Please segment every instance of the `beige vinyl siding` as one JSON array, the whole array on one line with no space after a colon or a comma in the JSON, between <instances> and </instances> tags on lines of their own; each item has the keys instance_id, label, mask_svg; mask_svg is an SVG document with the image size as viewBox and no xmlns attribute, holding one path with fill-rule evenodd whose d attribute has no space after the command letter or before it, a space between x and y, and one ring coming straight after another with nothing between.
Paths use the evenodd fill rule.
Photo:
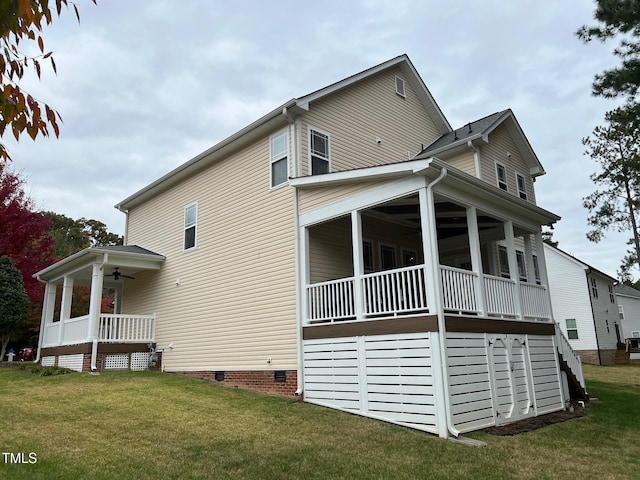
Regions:
<instances>
[{"instance_id":1,"label":"beige vinyl siding","mask_svg":"<svg viewBox=\"0 0 640 480\"><path fill-rule=\"evenodd\" d=\"M129 212L128 243L140 245L167 256L161 271L142 274L126 284L124 296L124 312L157 312L157 346L164 349L163 365L170 371L259 369L291 369L296 367L296 317L292 191L289 186L270 191L269 158L269 136L263 140L191 177ZM183 223L184 207L193 202L198 202L197 245L193 251L183 252ZM270 356L273 364L266 364ZM172 342L174 349L166 348Z\"/></svg>"},{"instance_id":2,"label":"beige vinyl siding","mask_svg":"<svg viewBox=\"0 0 640 480\"><path fill-rule=\"evenodd\" d=\"M300 213L304 213L319 207L343 200L357 194L363 193L367 191L387 184L390 180L382 181L360 182L355 183L299 190L299 207Z\"/></svg>"},{"instance_id":3,"label":"beige vinyl siding","mask_svg":"<svg viewBox=\"0 0 640 480\"><path fill-rule=\"evenodd\" d=\"M330 136L331 171L339 171L399 162L412 158L420 151L422 144L427 145L436 140L440 135L437 128L409 84L405 82L406 97L399 96L395 90L395 76L404 77L399 68L393 68L382 72L354 85L329 95L311 103L309 112L303 115L301 125L301 151L302 175L309 175L309 127L314 127ZM382 141L376 144L378 138Z\"/></svg>"},{"instance_id":4,"label":"beige vinyl siding","mask_svg":"<svg viewBox=\"0 0 640 480\"><path fill-rule=\"evenodd\" d=\"M506 166L507 183L509 192L517 196L518 192L515 173L517 172L523 175L525 179L527 191L527 201L536 204L533 180L529 172L529 168L504 124L502 124L495 129L489 136L489 143L480 147L480 151L482 179L497 187L496 168L495 163L498 162ZM511 153L511 158L506 154Z\"/></svg>"},{"instance_id":5,"label":"beige vinyl siding","mask_svg":"<svg viewBox=\"0 0 640 480\"><path fill-rule=\"evenodd\" d=\"M467 173L474 176L477 176L476 171L474 155L472 151L469 150L446 159L446 162L454 167ZM494 176L495 179L495 173Z\"/></svg>"}]
</instances>

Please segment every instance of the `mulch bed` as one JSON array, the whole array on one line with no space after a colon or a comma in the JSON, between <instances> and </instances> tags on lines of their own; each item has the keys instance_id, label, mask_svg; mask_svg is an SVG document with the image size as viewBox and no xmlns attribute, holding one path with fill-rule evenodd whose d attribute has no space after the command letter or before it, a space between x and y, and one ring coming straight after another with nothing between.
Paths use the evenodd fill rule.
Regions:
<instances>
[{"instance_id":1,"label":"mulch bed","mask_svg":"<svg viewBox=\"0 0 640 480\"><path fill-rule=\"evenodd\" d=\"M548 414L525 419L508 424L492 427L482 430L489 434L500 436L510 436L538 429L546 426L584 416L586 413L583 408L579 407L572 412L568 410L555 412Z\"/></svg>"}]
</instances>

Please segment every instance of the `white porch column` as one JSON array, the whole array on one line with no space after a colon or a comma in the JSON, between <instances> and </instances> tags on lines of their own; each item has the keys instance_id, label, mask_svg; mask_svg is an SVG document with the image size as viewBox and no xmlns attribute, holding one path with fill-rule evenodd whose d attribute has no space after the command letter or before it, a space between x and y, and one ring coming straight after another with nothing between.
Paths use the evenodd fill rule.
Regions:
<instances>
[{"instance_id":1,"label":"white porch column","mask_svg":"<svg viewBox=\"0 0 640 480\"><path fill-rule=\"evenodd\" d=\"M88 340L97 339L98 333L99 315L100 317L102 295L103 283L103 271L102 266L97 263L93 265L91 285L90 296L88 335Z\"/></svg>"},{"instance_id":2,"label":"white porch column","mask_svg":"<svg viewBox=\"0 0 640 480\"><path fill-rule=\"evenodd\" d=\"M481 254L476 207L471 206L467 208L467 216L468 232L472 269L477 276L477 282L476 286L477 292L477 305L479 316L487 316L485 301L486 295L485 290Z\"/></svg>"},{"instance_id":3,"label":"white porch column","mask_svg":"<svg viewBox=\"0 0 640 480\"><path fill-rule=\"evenodd\" d=\"M58 343L62 344L64 340L65 321L69 319L71 314L72 297L74 281L72 277L65 276L63 283L62 298L61 302L60 321L59 336Z\"/></svg>"},{"instance_id":4,"label":"white porch column","mask_svg":"<svg viewBox=\"0 0 640 480\"><path fill-rule=\"evenodd\" d=\"M441 277L439 269L439 259L437 241L436 228L435 209L433 203L433 195L429 195L426 188L421 188L419 192L420 211L422 238L422 244L424 257L427 305L431 314L435 314L442 309L442 296Z\"/></svg>"},{"instance_id":5,"label":"white porch column","mask_svg":"<svg viewBox=\"0 0 640 480\"><path fill-rule=\"evenodd\" d=\"M307 288L310 282L309 251L309 231L308 227L300 227L299 231L300 257L300 273L299 277L301 282L300 289L302 327L303 326L308 323L310 314L309 309L309 296Z\"/></svg>"},{"instance_id":6,"label":"white porch column","mask_svg":"<svg viewBox=\"0 0 640 480\"><path fill-rule=\"evenodd\" d=\"M542 233L543 232L539 231L535 233L535 238L537 251L538 269L539 269L541 285L545 287L546 293L546 297L550 314L552 321L555 321L553 313L549 286L548 275L546 265L546 261Z\"/></svg>"},{"instance_id":7,"label":"white porch column","mask_svg":"<svg viewBox=\"0 0 640 480\"><path fill-rule=\"evenodd\" d=\"M527 282L532 284L536 284L535 269L533 257L533 252L531 238L531 234L525 234L524 237L524 243L526 264L527 274Z\"/></svg>"},{"instance_id":8,"label":"white porch column","mask_svg":"<svg viewBox=\"0 0 640 480\"><path fill-rule=\"evenodd\" d=\"M360 212L356 210L351 212L352 248L354 276L354 307L356 319L360 320L364 318L364 294L363 281L362 277L364 273L362 241L362 220Z\"/></svg>"},{"instance_id":9,"label":"white porch column","mask_svg":"<svg viewBox=\"0 0 640 480\"><path fill-rule=\"evenodd\" d=\"M507 249L509 267L510 277L515 283L514 296L514 300L516 312L516 316L521 319L524 319L519 277L515 245L515 240L513 230L513 222L509 220L504 223L505 241Z\"/></svg>"},{"instance_id":10,"label":"white porch column","mask_svg":"<svg viewBox=\"0 0 640 480\"><path fill-rule=\"evenodd\" d=\"M55 306L56 289L56 285L48 281L45 285L45 289L43 301L40 330L38 341L38 346L36 358L36 361L40 361L41 355L41 350L44 342L44 338L46 331L46 326L53 323L53 319Z\"/></svg>"}]
</instances>

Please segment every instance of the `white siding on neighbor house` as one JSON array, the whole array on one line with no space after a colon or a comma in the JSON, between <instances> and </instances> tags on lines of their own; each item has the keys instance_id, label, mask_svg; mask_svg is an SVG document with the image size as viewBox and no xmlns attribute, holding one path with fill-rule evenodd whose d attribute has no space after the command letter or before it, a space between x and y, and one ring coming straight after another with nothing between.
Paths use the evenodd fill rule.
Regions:
<instances>
[{"instance_id":1,"label":"white siding on neighbor house","mask_svg":"<svg viewBox=\"0 0 640 480\"><path fill-rule=\"evenodd\" d=\"M575 319L578 332L578 339L568 339L574 350L597 350L597 344L586 272L583 266L549 246L545 245L545 255L552 307L554 318L559 325L564 335L568 338L566 324L566 319Z\"/></svg>"},{"instance_id":2,"label":"white siding on neighbor house","mask_svg":"<svg viewBox=\"0 0 640 480\"><path fill-rule=\"evenodd\" d=\"M199 172L142 204L131 209L128 216L128 244L136 244L166 256L166 261L159 271L136 273L136 280L126 280L123 297L123 312L157 313L157 344L163 352L163 367L170 371L217 370L296 369L296 313L293 208L292 187L270 189L269 135L249 147ZM183 252L184 207L193 202L198 204L197 247Z\"/></svg>"},{"instance_id":3,"label":"white siding on neighbor house","mask_svg":"<svg viewBox=\"0 0 640 480\"><path fill-rule=\"evenodd\" d=\"M508 191L518 197L518 191L516 181L516 172L522 174L525 179L527 192L527 201L536 204L535 197L534 184L529 171L529 168L512 138L506 126L502 124L495 129L489 136L489 143L480 147L480 158L482 179L497 187L496 167L495 165L496 161L506 166L506 172ZM507 153L511 154L510 158Z\"/></svg>"},{"instance_id":4,"label":"white siding on neighbor house","mask_svg":"<svg viewBox=\"0 0 640 480\"><path fill-rule=\"evenodd\" d=\"M617 342L615 324L620 324L618 306L614 295L612 303L608 287L613 285L611 280L595 271L593 271L588 275L589 289L591 297L592 309L595 320L595 324L597 331L598 343L601 350L612 350L616 349ZM595 278L596 282L598 297L594 299L591 286L591 278Z\"/></svg>"},{"instance_id":5,"label":"white siding on neighbor house","mask_svg":"<svg viewBox=\"0 0 640 480\"><path fill-rule=\"evenodd\" d=\"M404 161L410 159L420 152L421 146L430 144L439 137L440 133L409 84L405 82L406 97L402 97L397 94L395 88L395 76L404 77L399 67L381 72L351 86L333 93L311 103L310 108L302 117L301 146L302 175L309 175L309 128L316 128L330 136L331 171L339 171Z\"/></svg>"},{"instance_id":6,"label":"white siding on neighbor house","mask_svg":"<svg viewBox=\"0 0 640 480\"><path fill-rule=\"evenodd\" d=\"M618 304L622 307L624 318L622 321L623 340L627 338L633 337L633 332L638 332L640 336L640 298L618 294L617 297Z\"/></svg>"}]
</instances>

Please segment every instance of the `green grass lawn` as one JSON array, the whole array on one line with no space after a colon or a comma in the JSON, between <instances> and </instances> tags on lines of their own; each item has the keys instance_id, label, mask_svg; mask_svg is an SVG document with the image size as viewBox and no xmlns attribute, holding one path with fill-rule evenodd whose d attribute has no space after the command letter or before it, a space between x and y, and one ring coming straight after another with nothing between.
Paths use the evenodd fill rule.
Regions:
<instances>
[{"instance_id":1,"label":"green grass lawn","mask_svg":"<svg viewBox=\"0 0 640 480\"><path fill-rule=\"evenodd\" d=\"M91 375L84 373L42 377L17 369L0 368L0 452L33 454L37 463L11 464L0 457L0 479L183 479L194 478L265 479L415 479L448 478L473 479L492 478L543 479L638 478L640 451L640 366L585 367L590 395L599 399L588 406L586 416L511 437L499 437L477 431L467 436L487 442L486 448L471 447L449 442L425 433L290 400L224 388L215 384L157 372L116 372Z\"/></svg>"}]
</instances>

